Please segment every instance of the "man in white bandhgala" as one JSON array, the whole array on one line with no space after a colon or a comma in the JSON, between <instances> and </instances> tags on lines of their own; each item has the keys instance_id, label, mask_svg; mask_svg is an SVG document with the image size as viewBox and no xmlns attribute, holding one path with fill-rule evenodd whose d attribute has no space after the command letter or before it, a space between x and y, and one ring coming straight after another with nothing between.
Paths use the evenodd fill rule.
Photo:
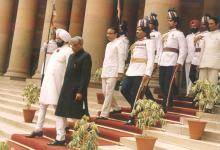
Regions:
<instances>
[{"instance_id":1,"label":"man in white bandhgala","mask_svg":"<svg viewBox=\"0 0 220 150\"><path fill-rule=\"evenodd\" d=\"M206 36L202 37L204 39L203 43L201 59L199 66L200 71L199 74L199 79L202 80L208 80L211 84L216 85L218 82L218 78L220 70L220 31L218 26L219 24L219 19L216 17L210 17L210 18L208 21L209 31L210 31ZM213 105L210 105L210 104L206 106L206 108L205 112L209 113L213 113L212 112Z\"/></svg>"},{"instance_id":2,"label":"man in white bandhgala","mask_svg":"<svg viewBox=\"0 0 220 150\"><path fill-rule=\"evenodd\" d=\"M58 47L51 56L49 61L48 63L47 70L44 77L42 84L39 103L40 103L38 117L36 126L34 131L29 135L27 135L27 137L32 138L43 135L43 131L42 130L48 105L52 105L55 109L57 104L60 93L64 78L65 71L69 56L72 54L72 50L68 45L68 43L71 38L70 34L66 31L62 29L57 29L56 32L56 42Z\"/></svg>"}]
</instances>

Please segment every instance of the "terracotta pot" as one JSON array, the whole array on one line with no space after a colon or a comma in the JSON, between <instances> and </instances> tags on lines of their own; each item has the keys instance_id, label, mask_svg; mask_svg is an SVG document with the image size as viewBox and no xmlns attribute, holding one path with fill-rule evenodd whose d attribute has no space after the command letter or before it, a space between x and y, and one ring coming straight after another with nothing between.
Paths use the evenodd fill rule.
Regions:
<instances>
[{"instance_id":1,"label":"terracotta pot","mask_svg":"<svg viewBox=\"0 0 220 150\"><path fill-rule=\"evenodd\" d=\"M33 120L36 110L30 109L23 109L23 111L24 121L28 123L31 123Z\"/></svg>"},{"instance_id":2,"label":"terracotta pot","mask_svg":"<svg viewBox=\"0 0 220 150\"><path fill-rule=\"evenodd\" d=\"M189 130L190 137L191 139L200 140L202 136L202 135L204 132L205 127L207 122L198 120L188 120Z\"/></svg>"},{"instance_id":3,"label":"terracotta pot","mask_svg":"<svg viewBox=\"0 0 220 150\"><path fill-rule=\"evenodd\" d=\"M154 149L154 145L157 139L157 138L149 136L144 136L138 135L140 136L136 136L136 138L137 150L152 150Z\"/></svg>"},{"instance_id":4,"label":"terracotta pot","mask_svg":"<svg viewBox=\"0 0 220 150\"><path fill-rule=\"evenodd\" d=\"M98 104L103 104L104 102L104 100L105 98L103 93L96 93L97 99Z\"/></svg>"}]
</instances>

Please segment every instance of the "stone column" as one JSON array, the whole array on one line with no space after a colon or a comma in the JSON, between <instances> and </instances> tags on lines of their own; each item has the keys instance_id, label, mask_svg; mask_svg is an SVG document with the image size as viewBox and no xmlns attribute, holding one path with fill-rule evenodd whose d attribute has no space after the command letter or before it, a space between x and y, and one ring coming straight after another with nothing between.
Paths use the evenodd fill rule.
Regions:
<instances>
[{"instance_id":1,"label":"stone column","mask_svg":"<svg viewBox=\"0 0 220 150\"><path fill-rule=\"evenodd\" d=\"M82 36L83 27L84 19L86 4L86 0L73 0L72 7L71 15L70 20L69 31L72 36L77 36L75 35Z\"/></svg>"},{"instance_id":2,"label":"stone column","mask_svg":"<svg viewBox=\"0 0 220 150\"><path fill-rule=\"evenodd\" d=\"M93 74L95 70L102 65L105 48L107 41L106 36L106 32L107 28L111 25L112 20L114 11L114 1L112 0L87 0L86 10L85 15L84 26L83 30L84 46L85 50L89 52L91 54L92 58L93 65L92 70Z\"/></svg>"},{"instance_id":3,"label":"stone column","mask_svg":"<svg viewBox=\"0 0 220 150\"><path fill-rule=\"evenodd\" d=\"M15 29L12 45L11 53L10 57L9 66L7 71L6 76L14 77L25 78L29 76L31 59L32 51L33 36L35 31L35 26L38 0L20 0L18 4L18 8L16 20Z\"/></svg>"},{"instance_id":4,"label":"stone column","mask_svg":"<svg viewBox=\"0 0 220 150\"><path fill-rule=\"evenodd\" d=\"M145 9L144 16L150 15L151 12L154 12L158 14L159 27L159 31L162 33L163 33L167 32L168 28L167 21L167 12L169 8L176 8L177 11L179 11L179 8L180 0L146 0L145 3Z\"/></svg>"},{"instance_id":5,"label":"stone column","mask_svg":"<svg viewBox=\"0 0 220 150\"><path fill-rule=\"evenodd\" d=\"M181 1L181 29L184 33L188 34L189 32L190 34L189 23L192 19L199 19L200 21L202 14L203 16L203 2L199 1Z\"/></svg>"},{"instance_id":6,"label":"stone column","mask_svg":"<svg viewBox=\"0 0 220 150\"><path fill-rule=\"evenodd\" d=\"M138 1L130 0L125 0L124 2L123 9L123 13L122 20L125 20L128 24L128 31L127 35L130 42L133 43L135 38L136 32L137 18L138 10L139 10L138 8L139 4L138 6Z\"/></svg>"},{"instance_id":7,"label":"stone column","mask_svg":"<svg viewBox=\"0 0 220 150\"><path fill-rule=\"evenodd\" d=\"M137 20L138 20L144 17L145 1L147 0L138 0L139 5L138 8L138 16Z\"/></svg>"},{"instance_id":8,"label":"stone column","mask_svg":"<svg viewBox=\"0 0 220 150\"><path fill-rule=\"evenodd\" d=\"M69 18L71 9L71 0L56 0L55 6L56 8L56 15L54 21L54 23L55 27L59 28L68 29L69 22ZM43 31L41 43L42 46L44 42L47 42L49 31L50 24L52 12L53 0L48 0L47 3L46 11L45 15ZM36 72L33 78L37 79L41 78L41 73L40 75L42 65L44 60L44 52L40 52L38 63L38 67Z\"/></svg>"},{"instance_id":9,"label":"stone column","mask_svg":"<svg viewBox=\"0 0 220 150\"><path fill-rule=\"evenodd\" d=\"M207 13L211 15L211 16L215 16L220 17L219 8L220 10L220 5L219 0L204 0L204 2L203 7L204 5L203 13Z\"/></svg>"},{"instance_id":10,"label":"stone column","mask_svg":"<svg viewBox=\"0 0 220 150\"><path fill-rule=\"evenodd\" d=\"M5 72L6 68L7 55L9 48L9 40L11 24L12 19L13 9L14 0L0 0L0 34L0 75L1 75Z\"/></svg>"}]
</instances>

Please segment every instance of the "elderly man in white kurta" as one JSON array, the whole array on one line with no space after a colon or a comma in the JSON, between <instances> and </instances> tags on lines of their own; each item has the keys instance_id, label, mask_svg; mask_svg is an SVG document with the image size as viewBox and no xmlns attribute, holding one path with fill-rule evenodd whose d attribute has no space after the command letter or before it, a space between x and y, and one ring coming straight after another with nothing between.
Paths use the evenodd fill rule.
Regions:
<instances>
[{"instance_id":1,"label":"elderly man in white kurta","mask_svg":"<svg viewBox=\"0 0 220 150\"><path fill-rule=\"evenodd\" d=\"M216 85L218 81L218 77L220 70L220 31L218 28L219 20L215 17L210 17L208 23L210 31L204 38L204 47L202 48L202 52L201 61L199 66L200 70L199 79L202 80L207 80L213 84ZM208 109L207 112L211 112L211 110L213 106L208 106L207 109Z\"/></svg>"},{"instance_id":2,"label":"elderly man in white kurta","mask_svg":"<svg viewBox=\"0 0 220 150\"><path fill-rule=\"evenodd\" d=\"M102 107L101 113L99 117L96 118L99 119L106 119L109 117L109 113L112 105L114 111L119 111L120 107L117 105L116 101L113 97L114 90L117 80L121 80L123 76L124 72L125 62L125 54L124 45L122 41L117 39L118 32L117 28L113 27L109 27L107 31L107 37L110 42L106 45L105 55L103 63L101 78L102 78L102 90L105 97L104 103Z\"/></svg>"},{"instance_id":3,"label":"elderly man in white kurta","mask_svg":"<svg viewBox=\"0 0 220 150\"><path fill-rule=\"evenodd\" d=\"M201 48L202 48L204 43L204 39L203 39L207 34L209 32L208 29L208 21L210 17L210 16L206 14L206 15L203 16L201 20L201 24L200 27L199 32L196 33L194 37L194 42L195 50L192 56L191 64L189 74L189 78L193 84L194 83L198 80L199 68L198 70L201 58ZM188 87L188 90L190 90L190 87Z\"/></svg>"},{"instance_id":4,"label":"elderly man in white kurta","mask_svg":"<svg viewBox=\"0 0 220 150\"><path fill-rule=\"evenodd\" d=\"M72 54L72 50L68 45L68 43L71 38L70 34L66 31L62 29L57 29L56 32L56 40L58 48L55 51L51 56L44 79L42 85L40 94L40 98L39 102L40 104L37 122L35 129L31 134L26 137L28 137L33 138L37 136L42 136L43 134L42 130L48 105L52 105L55 109L57 104L60 93L64 78L65 71L69 56Z\"/></svg>"}]
</instances>

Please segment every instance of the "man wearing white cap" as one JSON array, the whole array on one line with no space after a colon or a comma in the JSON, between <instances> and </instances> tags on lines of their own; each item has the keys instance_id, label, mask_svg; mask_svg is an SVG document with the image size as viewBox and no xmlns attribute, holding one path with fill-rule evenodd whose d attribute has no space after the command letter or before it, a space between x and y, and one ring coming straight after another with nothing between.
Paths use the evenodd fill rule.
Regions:
<instances>
[{"instance_id":1,"label":"man wearing white cap","mask_svg":"<svg viewBox=\"0 0 220 150\"><path fill-rule=\"evenodd\" d=\"M56 42L58 47L51 56L50 58L42 85L41 90L39 103L40 103L38 118L35 130L29 135L26 137L32 138L43 135L43 131L42 130L45 119L46 111L48 107L48 105L53 105L54 109L56 107L60 93L64 78L64 75L69 56L72 54L72 50L68 45L68 43L71 38L70 34L66 31L62 29L57 29L56 32Z\"/></svg>"}]
</instances>

